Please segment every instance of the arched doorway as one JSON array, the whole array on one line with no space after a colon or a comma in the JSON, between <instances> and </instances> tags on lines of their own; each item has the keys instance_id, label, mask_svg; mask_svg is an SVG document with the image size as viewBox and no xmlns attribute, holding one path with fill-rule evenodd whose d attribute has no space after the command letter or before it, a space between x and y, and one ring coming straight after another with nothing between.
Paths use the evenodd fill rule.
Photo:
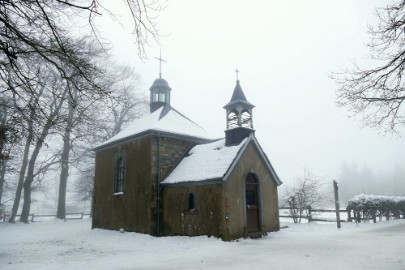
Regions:
<instances>
[{"instance_id":1,"label":"arched doorway","mask_svg":"<svg viewBox=\"0 0 405 270\"><path fill-rule=\"evenodd\" d=\"M249 173L245 180L245 192L246 210L247 232L256 232L261 230L260 225L260 205L259 186L259 182L257 178L253 173Z\"/></svg>"}]
</instances>

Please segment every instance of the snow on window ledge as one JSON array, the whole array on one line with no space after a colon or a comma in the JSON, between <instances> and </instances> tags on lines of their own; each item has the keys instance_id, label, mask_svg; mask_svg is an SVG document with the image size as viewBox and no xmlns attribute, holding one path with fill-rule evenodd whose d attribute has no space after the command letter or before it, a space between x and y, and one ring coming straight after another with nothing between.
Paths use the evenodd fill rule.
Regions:
<instances>
[{"instance_id":1,"label":"snow on window ledge","mask_svg":"<svg viewBox=\"0 0 405 270\"><path fill-rule=\"evenodd\" d=\"M120 196L124 194L123 192L117 192L112 194L115 196Z\"/></svg>"}]
</instances>

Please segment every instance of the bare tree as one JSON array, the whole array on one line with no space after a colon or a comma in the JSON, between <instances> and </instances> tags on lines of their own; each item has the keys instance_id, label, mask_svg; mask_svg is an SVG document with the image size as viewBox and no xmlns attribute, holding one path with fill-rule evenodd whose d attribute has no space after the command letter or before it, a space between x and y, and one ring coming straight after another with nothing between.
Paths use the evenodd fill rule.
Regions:
<instances>
[{"instance_id":1,"label":"bare tree","mask_svg":"<svg viewBox=\"0 0 405 270\"><path fill-rule=\"evenodd\" d=\"M30 104L32 105L29 110L29 114L26 119L27 125L27 132L25 142L24 150L21 163L21 167L19 173L18 181L16 190L12 209L9 220L11 223L15 222L15 218L19 207L22 190L26 172L26 169L28 164L30 147L34 137L33 133L33 129L36 106L36 102L32 102L32 98ZM41 90L39 90L38 97L42 95ZM15 99L14 101L15 105L17 102Z\"/></svg>"},{"instance_id":2,"label":"bare tree","mask_svg":"<svg viewBox=\"0 0 405 270\"><path fill-rule=\"evenodd\" d=\"M26 101L27 108L32 86L37 81L37 77L21 67L23 63L34 57L39 61L53 67L60 80L69 86L68 91L69 96L73 93L73 89L79 89L82 98L85 92L77 83L78 76L90 86L88 90L100 94L109 95L91 75L92 64L85 60L86 54L81 54L75 38L78 29L82 30L83 23L74 23L87 17L90 34L97 39L102 46L94 19L103 13L115 17L113 12L104 8L100 0L86 0L82 1L64 0L39 0L35 1L15 0L0 1L0 94L11 93ZM144 46L149 43L150 38L157 40L158 30L154 21L156 14L162 9L158 0L125 0L126 5L133 18L133 32L140 57L145 57ZM4 130L3 125L0 134L0 157L3 157L2 149L4 144L8 143L10 136L4 137ZM17 131L8 127L8 132Z\"/></svg>"},{"instance_id":3,"label":"bare tree","mask_svg":"<svg viewBox=\"0 0 405 270\"><path fill-rule=\"evenodd\" d=\"M67 24L76 18L86 16L93 35L98 40L99 34L94 23L94 18L104 13L114 16L112 12L104 8L98 0L78 1L41 0L35 1L12 0L10 1L1 1L0 10L0 94L13 98L16 115L13 120L14 125L4 124L0 125L0 149L1 161L6 158L4 150L6 145L11 143L15 138L25 140L18 143L25 145L19 179L12 213L16 215L22 190L24 188L24 203L21 221L27 222L30 207L32 186L36 172L36 161L48 135L62 128L60 112L64 110L64 104L69 103L70 108L74 107L78 100L95 100L108 99L110 94L109 88L104 87L103 73L95 63L82 48L83 41L77 40L72 33L78 26L70 27L71 33ZM133 17L135 38L138 45L138 52L141 57L145 56L143 46L148 43L150 37L157 38L158 32L151 13L160 10L159 2L154 0L143 0L139 1L127 0L125 2ZM43 72L52 72L46 80ZM47 79L52 80L57 87L53 87ZM49 102L43 102L43 97L47 97ZM37 91L42 87L42 95ZM76 111L84 108L76 107ZM67 160L65 155L61 160ZM36 68L39 64L43 68ZM99 72L99 76L93 75ZM97 44L104 46L101 42Z\"/></svg>"},{"instance_id":4,"label":"bare tree","mask_svg":"<svg viewBox=\"0 0 405 270\"><path fill-rule=\"evenodd\" d=\"M66 215L65 209L66 199L66 193L67 181L69 173L69 156L71 148L71 133L75 123L73 118L74 116L76 104L77 94L78 90L73 93L73 97L69 98L68 107L68 114L66 120L66 125L62 136L63 140L63 146L62 150L60 164L61 162L61 168L59 186L58 204L57 209L56 218L65 219Z\"/></svg>"},{"instance_id":5,"label":"bare tree","mask_svg":"<svg viewBox=\"0 0 405 270\"><path fill-rule=\"evenodd\" d=\"M83 147L77 147L83 150L80 162L76 165L80 172L80 179L76 182L75 189L78 198L85 201L92 199L95 164L94 165L95 155L93 148L109 139L121 131L131 121L143 115L147 110L147 105L146 97L140 91L138 87L138 76L133 69L126 66L113 66L115 79L111 81L110 87L111 91L111 97L109 104L101 109L100 106L96 106L92 116L93 120L80 130L87 135L81 142ZM91 130L97 132L89 132Z\"/></svg>"},{"instance_id":6,"label":"bare tree","mask_svg":"<svg viewBox=\"0 0 405 270\"><path fill-rule=\"evenodd\" d=\"M36 161L38 157L40 151L46 139L50 132L52 127L57 123L60 111L62 107L68 91L67 87L63 89L59 95L53 95L54 99L50 101L49 108L49 115L46 120L41 126L40 130L40 134L37 139L34 146L29 162L28 161L27 174L23 185L24 191L24 201L20 219L21 222L28 223L28 217L30 212L31 200L31 194L32 190L31 187L34 180L35 168Z\"/></svg>"},{"instance_id":7,"label":"bare tree","mask_svg":"<svg viewBox=\"0 0 405 270\"><path fill-rule=\"evenodd\" d=\"M104 106L102 103L107 102L110 96L107 97L95 95L90 91L85 97L78 98L82 88L86 83L85 81L80 82L81 78L78 77L76 82L81 88L79 89L75 88L75 86L71 86L72 92L65 101L65 112L60 113L63 119L61 136L63 141L63 144L60 156L60 163L61 167L59 181L58 203L56 217L60 219L65 219L66 213L66 199L67 185L71 160L70 154L72 149L72 134L76 128L80 129L84 125L94 120L89 118L86 114L97 104ZM88 58L96 59L100 59L103 53L94 43L88 43L82 42L83 51ZM95 80L101 81L105 77L107 73L98 69L96 69L92 76ZM99 82L99 84L104 90L109 88L106 82Z\"/></svg>"},{"instance_id":8,"label":"bare tree","mask_svg":"<svg viewBox=\"0 0 405 270\"><path fill-rule=\"evenodd\" d=\"M323 183L322 182L319 177L315 175L308 170L304 168L304 173L302 177L299 178L290 186L287 189L286 195L284 199L284 204L287 204L290 208L290 213L293 217L294 223L301 222L302 217L307 216L308 218L310 209L315 205L322 203L326 199L326 195L321 189Z\"/></svg>"},{"instance_id":9,"label":"bare tree","mask_svg":"<svg viewBox=\"0 0 405 270\"><path fill-rule=\"evenodd\" d=\"M65 218L66 190L67 178L69 174L69 164L73 165L80 173L80 179L76 183L75 189L81 200L88 200L91 198L94 174L94 155L92 148L110 138L119 132L129 121L139 117L146 107L146 100L143 94L141 94L138 88L138 83L139 77L131 67L109 64L110 70L106 72L105 83L105 88L110 90L111 94L109 99L96 101L90 99L86 109L76 110L78 103L73 107L69 106L69 114L66 120L67 125L64 135L64 145L62 153L60 185L59 192L57 218Z\"/></svg>"},{"instance_id":10,"label":"bare tree","mask_svg":"<svg viewBox=\"0 0 405 270\"><path fill-rule=\"evenodd\" d=\"M10 152L11 148L6 149L4 148L13 144L4 144L7 139L10 141L7 137L9 136L9 131L11 127L10 118L10 99L7 97L0 97L0 207L2 204L2 197L5 184L5 176L6 172L7 162L10 157Z\"/></svg>"},{"instance_id":11,"label":"bare tree","mask_svg":"<svg viewBox=\"0 0 405 270\"><path fill-rule=\"evenodd\" d=\"M370 51L370 55L376 65L374 68L362 68L355 64L353 68L348 69L344 72L332 74L332 77L338 85L337 94L337 105L347 107L356 115L360 115L364 125L382 129L386 132L398 132L398 128L405 125L405 109L403 105L405 97L405 91L403 77L403 73L405 66L405 27L405 1L394 1L389 6L375 10L379 20L378 25L369 27L370 41L367 45Z\"/></svg>"}]
</instances>

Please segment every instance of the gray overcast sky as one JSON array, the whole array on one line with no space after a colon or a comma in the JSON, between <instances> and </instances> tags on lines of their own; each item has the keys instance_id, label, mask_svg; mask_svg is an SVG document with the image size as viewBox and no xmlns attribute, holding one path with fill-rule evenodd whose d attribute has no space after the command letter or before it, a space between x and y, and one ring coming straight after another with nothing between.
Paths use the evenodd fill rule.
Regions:
<instances>
[{"instance_id":1,"label":"gray overcast sky","mask_svg":"<svg viewBox=\"0 0 405 270\"><path fill-rule=\"evenodd\" d=\"M316 174L332 179L338 177L343 162L361 167L371 167L375 173L389 173L398 165L405 169L405 128L401 129L402 137L382 136L378 131L368 128L361 128L360 122L347 117L349 113L346 108L337 108L335 104L335 84L329 77L329 73L350 67L354 59L361 65L369 64L367 59L368 51L365 45L368 41L367 26L376 22L374 8L390 2L365 0L320 1L220 0L175 0L167 2L167 7L156 20L161 34L160 45L154 44L147 48L148 59L143 62L137 57L137 49L130 37L131 23L125 16L121 18L122 27L105 19L100 20L104 35L112 41L117 59L123 63L133 65L142 79L142 87L147 91L159 72L158 61L154 59L162 48L162 57L169 63L163 64L163 76L172 88L172 105L216 136L224 136L225 122L225 110L221 108L230 100L236 81L235 68L240 70L239 79L247 99L257 107L253 111L253 119L257 137L281 179L287 183L302 174L302 168L307 167Z\"/></svg>"}]
</instances>

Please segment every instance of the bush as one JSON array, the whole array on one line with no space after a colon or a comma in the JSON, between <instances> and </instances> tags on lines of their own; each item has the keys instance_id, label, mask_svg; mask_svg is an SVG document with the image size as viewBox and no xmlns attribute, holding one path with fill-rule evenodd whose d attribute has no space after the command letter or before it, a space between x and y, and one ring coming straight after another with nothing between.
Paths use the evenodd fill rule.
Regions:
<instances>
[{"instance_id":1,"label":"bush","mask_svg":"<svg viewBox=\"0 0 405 270\"><path fill-rule=\"evenodd\" d=\"M405 197L397 196L392 196L370 195L361 194L356 196L352 199L348 201L347 208L348 212L353 210L355 217L356 221L359 222L362 220L371 219L376 222L377 215L381 221L382 216L385 216L388 221L392 217L399 219L401 214L404 219L405 217ZM349 222L351 218L349 213Z\"/></svg>"}]
</instances>

